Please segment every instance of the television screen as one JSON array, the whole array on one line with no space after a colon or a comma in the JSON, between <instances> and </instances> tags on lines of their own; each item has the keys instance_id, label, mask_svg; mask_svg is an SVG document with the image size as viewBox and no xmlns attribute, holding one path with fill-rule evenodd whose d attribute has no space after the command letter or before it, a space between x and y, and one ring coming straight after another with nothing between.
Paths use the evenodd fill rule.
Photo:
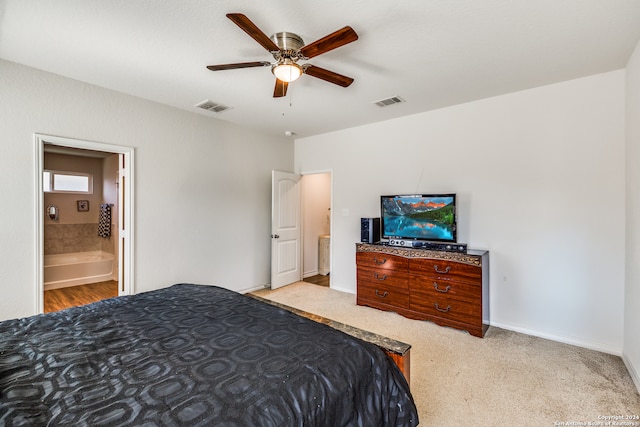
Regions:
<instances>
[{"instance_id":1,"label":"television screen","mask_svg":"<svg viewBox=\"0 0 640 427\"><path fill-rule=\"evenodd\" d=\"M390 239L411 239L450 242L456 242L456 194L437 194L435 195L403 195L381 196L381 215L383 238Z\"/></svg>"}]
</instances>

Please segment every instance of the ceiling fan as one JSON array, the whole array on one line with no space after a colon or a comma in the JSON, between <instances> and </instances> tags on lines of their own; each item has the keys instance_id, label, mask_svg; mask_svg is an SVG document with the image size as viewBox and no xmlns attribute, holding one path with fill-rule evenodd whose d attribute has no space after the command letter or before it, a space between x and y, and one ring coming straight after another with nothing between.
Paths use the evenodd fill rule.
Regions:
<instances>
[{"instance_id":1,"label":"ceiling fan","mask_svg":"<svg viewBox=\"0 0 640 427\"><path fill-rule=\"evenodd\" d=\"M207 66L208 70L215 71L245 68L270 66L276 80L273 97L282 97L286 95L288 84L304 74L312 76L343 87L348 87L355 79L309 64L298 65L298 60L306 60L327 52L357 40L359 36L349 25L305 46L303 39L295 33L283 32L276 33L269 37L264 33L248 18L244 15L239 13L228 13L227 17L273 55L275 62L261 61L214 65Z\"/></svg>"}]
</instances>

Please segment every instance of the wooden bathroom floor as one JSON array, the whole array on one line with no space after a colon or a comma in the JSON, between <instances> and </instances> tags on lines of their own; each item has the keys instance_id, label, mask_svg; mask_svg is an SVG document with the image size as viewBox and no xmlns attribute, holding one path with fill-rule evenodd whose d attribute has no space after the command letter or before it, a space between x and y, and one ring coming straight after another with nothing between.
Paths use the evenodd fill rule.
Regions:
<instances>
[{"instance_id":1,"label":"wooden bathroom floor","mask_svg":"<svg viewBox=\"0 0 640 427\"><path fill-rule=\"evenodd\" d=\"M329 275L317 275L309 277L303 279L304 282L312 283L318 285L328 287L330 286L329 277Z\"/></svg>"},{"instance_id":2,"label":"wooden bathroom floor","mask_svg":"<svg viewBox=\"0 0 640 427\"><path fill-rule=\"evenodd\" d=\"M114 297L118 295L118 281L107 281L91 284L62 288L44 291L44 313L56 311L75 306L83 305L109 298Z\"/></svg>"}]
</instances>

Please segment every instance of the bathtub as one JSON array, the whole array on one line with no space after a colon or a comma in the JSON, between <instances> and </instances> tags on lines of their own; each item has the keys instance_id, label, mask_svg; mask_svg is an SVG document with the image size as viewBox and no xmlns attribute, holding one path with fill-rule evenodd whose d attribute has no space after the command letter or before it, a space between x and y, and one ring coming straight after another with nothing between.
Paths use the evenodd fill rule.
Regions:
<instances>
[{"instance_id":1,"label":"bathtub","mask_svg":"<svg viewBox=\"0 0 640 427\"><path fill-rule=\"evenodd\" d=\"M49 255L44 255L44 289L46 290L106 281L113 280L113 263L114 259L113 255L102 251L92 251L88 252L83 252Z\"/></svg>"}]
</instances>

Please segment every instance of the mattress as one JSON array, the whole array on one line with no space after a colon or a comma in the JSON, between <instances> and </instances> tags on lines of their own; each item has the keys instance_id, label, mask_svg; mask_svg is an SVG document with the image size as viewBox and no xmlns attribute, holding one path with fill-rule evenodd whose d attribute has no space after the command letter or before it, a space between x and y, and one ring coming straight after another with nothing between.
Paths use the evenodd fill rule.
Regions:
<instances>
[{"instance_id":1,"label":"mattress","mask_svg":"<svg viewBox=\"0 0 640 427\"><path fill-rule=\"evenodd\" d=\"M116 298L58 312L0 322L0 425L155 426L413 426L418 424L417 412L407 383L395 364L376 346L282 309L220 287L188 284L179 284L160 290Z\"/></svg>"}]
</instances>

